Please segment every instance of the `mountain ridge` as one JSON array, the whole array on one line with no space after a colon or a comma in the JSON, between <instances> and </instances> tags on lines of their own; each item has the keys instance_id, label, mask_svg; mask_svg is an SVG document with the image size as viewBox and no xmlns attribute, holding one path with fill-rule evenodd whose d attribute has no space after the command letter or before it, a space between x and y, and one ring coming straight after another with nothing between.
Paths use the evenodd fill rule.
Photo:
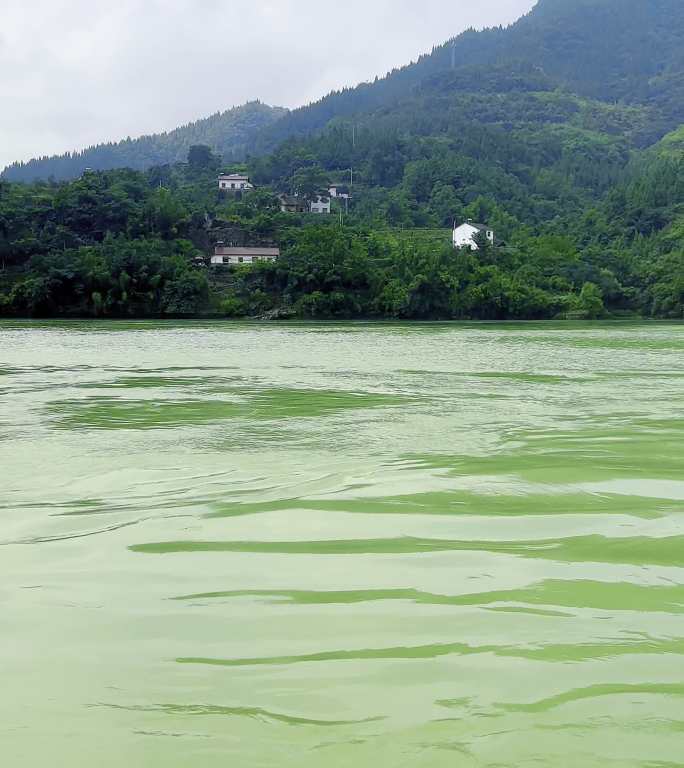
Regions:
<instances>
[{"instance_id":1,"label":"mountain ridge","mask_svg":"<svg viewBox=\"0 0 684 768\"><path fill-rule=\"evenodd\" d=\"M145 170L151 166L170 164L184 161L192 144L206 144L229 161L244 159L250 134L283 116L288 110L254 101L185 124L172 130L90 146L78 151L36 158L25 162L19 162L8 165L0 176L8 181L30 181L52 177L56 180L67 180L77 176L87 169L98 170L110 170L122 167L128 167L134 170Z\"/></svg>"},{"instance_id":2,"label":"mountain ridge","mask_svg":"<svg viewBox=\"0 0 684 768\"><path fill-rule=\"evenodd\" d=\"M182 160L190 143L207 143L228 162L271 153L285 140L315 135L336 120L372 115L380 110L391 110L412 100L417 91L437 90L443 95L456 95L464 89L462 78L471 77L469 92L486 94L492 71L526 69L527 89L532 90L532 80L545 81L541 90L566 90L581 97L609 104L643 109L649 130L643 130L639 146L655 143L684 122L684 52L679 42L684 38L684 14L681 0L539 0L533 9L512 24L480 30L469 29L408 64L372 81L335 91L306 106L293 110L267 107L256 102L197 121L167 133L98 146L57 157L41 158L8 166L2 175L6 180L25 181L41 178L69 179L78 176L87 166L99 170L120 167L144 168ZM193 140L173 142L188 133ZM244 114L249 118L241 123L239 117Z\"/></svg>"},{"instance_id":3,"label":"mountain ridge","mask_svg":"<svg viewBox=\"0 0 684 768\"><path fill-rule=\"evenodd\" d=\"M540 0L535 7L512 24L480 30L468 29L408 65L392 71L383 78L329 94L316 102L292 111L257 135L251 147L256 154L271 151L282 141L293 136L303 136L322 129L333 117L345 117L389 106L430 77L467 68L526 64L549 78L556 87L568 89L578 95L613 103L645 106L653 110L655 141L684 122L684 55L680 42L684 37L684 15L681 0Z\"/></svg>"}]
</instances>

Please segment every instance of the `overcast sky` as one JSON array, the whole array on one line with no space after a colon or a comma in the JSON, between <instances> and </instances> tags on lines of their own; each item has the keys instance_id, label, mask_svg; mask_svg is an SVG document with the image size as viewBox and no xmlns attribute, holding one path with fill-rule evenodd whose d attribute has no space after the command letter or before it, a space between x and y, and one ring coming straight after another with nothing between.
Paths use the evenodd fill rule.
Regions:
<instances>
[{"instance_id":1,"label":"overcast sky","mask_svg":"<svg viewBox=\"0 0 684 768\"><path fill-rule=\"evenodd\" d=\"M339 2L306 2L295 0L0 0L0 168L11 161L80 148L91 144L174 128L181 124L254 99L291 108L316 99L335 88L371 79L411 60L464 29L510 23L535 4L535 0L346 0Z\"/></svg>"}]
</instances>

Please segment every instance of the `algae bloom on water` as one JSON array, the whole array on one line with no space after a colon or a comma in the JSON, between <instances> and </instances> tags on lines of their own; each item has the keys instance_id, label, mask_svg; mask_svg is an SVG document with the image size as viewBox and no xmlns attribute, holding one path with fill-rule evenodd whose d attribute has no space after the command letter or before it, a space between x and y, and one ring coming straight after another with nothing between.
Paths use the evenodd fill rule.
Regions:
<instances>
[{"instance_id":1,"label":"algae bloom on water","mask_svg":"<svg viewBox=\"0 0 684 768\"><path fill-rule=\"evenodd\" d=\"M681 764L684 693L684 338L680 324L261 325L245 323L0 323L0 514L3 688L0 709L2 755L11 766L216 766L425 766L673 766Z\"/></svg>"}]
</instances>

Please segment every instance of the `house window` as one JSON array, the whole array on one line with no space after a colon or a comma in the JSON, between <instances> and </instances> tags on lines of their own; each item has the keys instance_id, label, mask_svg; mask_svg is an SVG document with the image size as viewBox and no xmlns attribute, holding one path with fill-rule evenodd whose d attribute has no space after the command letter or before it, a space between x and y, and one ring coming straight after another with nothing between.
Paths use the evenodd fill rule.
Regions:
<instances>
[{"instance_id":1,"label":"house window","mask_svg":"<svg viewBox=\"0 0 684 768\"><path fill-rule=\"evenodd\" d=\"M238 261L239 263L243 263L244 262L244 258L242 257L238 257Z\"/></svg>"},{"instance_id":2,"label":"house window","mask_svg":"<svg viewBox=\"0 0 684 768\"><path fill-rule=\"evenodd\" d=\"M235 189L236 187L235 183L232 183L231 185L231 189Z\"/></svg>"}]
</instances>

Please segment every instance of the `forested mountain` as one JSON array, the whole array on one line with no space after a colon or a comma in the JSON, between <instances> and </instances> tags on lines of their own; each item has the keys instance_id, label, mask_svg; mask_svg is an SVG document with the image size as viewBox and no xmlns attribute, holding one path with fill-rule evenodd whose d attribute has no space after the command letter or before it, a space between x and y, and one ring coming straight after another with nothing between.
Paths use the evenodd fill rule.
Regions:
<instances>
[{"instance_id":1,"label":"forested mountain","mask_svg":"<svg viewBox=\"0 0 684 768\"><path fill-rule=\"evenodd\" d=\"M59 180L77 177L86 167L101 170L120 167L140 168L183 161L191 144L207 144L229 161L244 158L245 154L268 154L287 138L307 136L325 128L332 120L357 117L410 104L417 93L438 92L442 95L508 93L523 90L561 90L603 102L642 109L642 126L636 138L643 145L651 143L684 122L684 17L682 0L540 0L533 10L509 27L466 32L440 46L416 62L369 83L332 93L313 104L290 112L254 102L162 134L91 147L83 151L11 165L2 174L6 180L23 181L53 177ZM524 84L515 79L520 72L527 73Z\"/></svg>"},{"instance_id":2,"label":"forested mountain","mask_svg":"<svg viewBox=\"0 0 684 768\"><path fill-rule=\"evenodd\" d=\"M16 163L7 167L1 177L11 181L29 181L52 178L59 180L71 179L81 175L85 169L102 170L125 168L144 170L153 166L184 161L191 145L206 144L228 160L243 159L248 145L257 132L283 116L286 110L265 105L258 102L251 103L193 122L169 132L94 146L78 152L68 153L58 156L35 159L25 163Z\"/></svg>"},{"instance_id":3,"label":"forested mountain","mask_svg":"<svg viewBox=\"0 0 684 768\"><path fill-rule=\"evenodd\" d=\"M467 33L387 78L328 96L318 103L277 118L258 104L246 108L270 124L242 134L245 164L238 169L220 143L221 115L200 126L217 128L210 144L225 157L214 156L208 147L194 147L186 163L160 162L142 173L129 170L87 173L71 183L42 182L29 185L0 182L0 314L127 316L194 314L252 316L266 313L302 317L476 318L480 319L625 316L684 317L684 119L681 95L684 4L681 0L541 0L534 10L510 28ZM211 245L235 231L249 242L275 241L283 248L280 262L222 272L205 268ZM277 192L297 192L304 197L322 192L329 182L348 183L353 196L329 217L280 213ZM485 221L496 233L496 244L473 252L453 249L449 229L455 219ZM242 201L219 196L215 176L221 170L247 170L259 189Z\"/></svg>"},{"instance_id":4,"label":"forested mountain","mask_svg":"<svg viewBox=\"0 0 684 768\"><path fill-rule=\"evenodd\" d=\"M558 88L601 101L647 108L650 127L645 137L659 137L684 121L684 10L682 0L540 0L531 12L509 27L500 27L479 31L470 30L436 48L413 64L390 73L384 78L332 94L309 106L293 111L255 135L251 148L257 154L271 149L290 136L304 136L323 128L330 120L394 107L397 103L410 101L416 89L425 90L432 83L445 90L457 92L465 85L470 93L492 92L492 72L504 72L510 69L532 71L547 90ZM498 85L495 90L509 90Z\"/></svg>"}]
</instances>

